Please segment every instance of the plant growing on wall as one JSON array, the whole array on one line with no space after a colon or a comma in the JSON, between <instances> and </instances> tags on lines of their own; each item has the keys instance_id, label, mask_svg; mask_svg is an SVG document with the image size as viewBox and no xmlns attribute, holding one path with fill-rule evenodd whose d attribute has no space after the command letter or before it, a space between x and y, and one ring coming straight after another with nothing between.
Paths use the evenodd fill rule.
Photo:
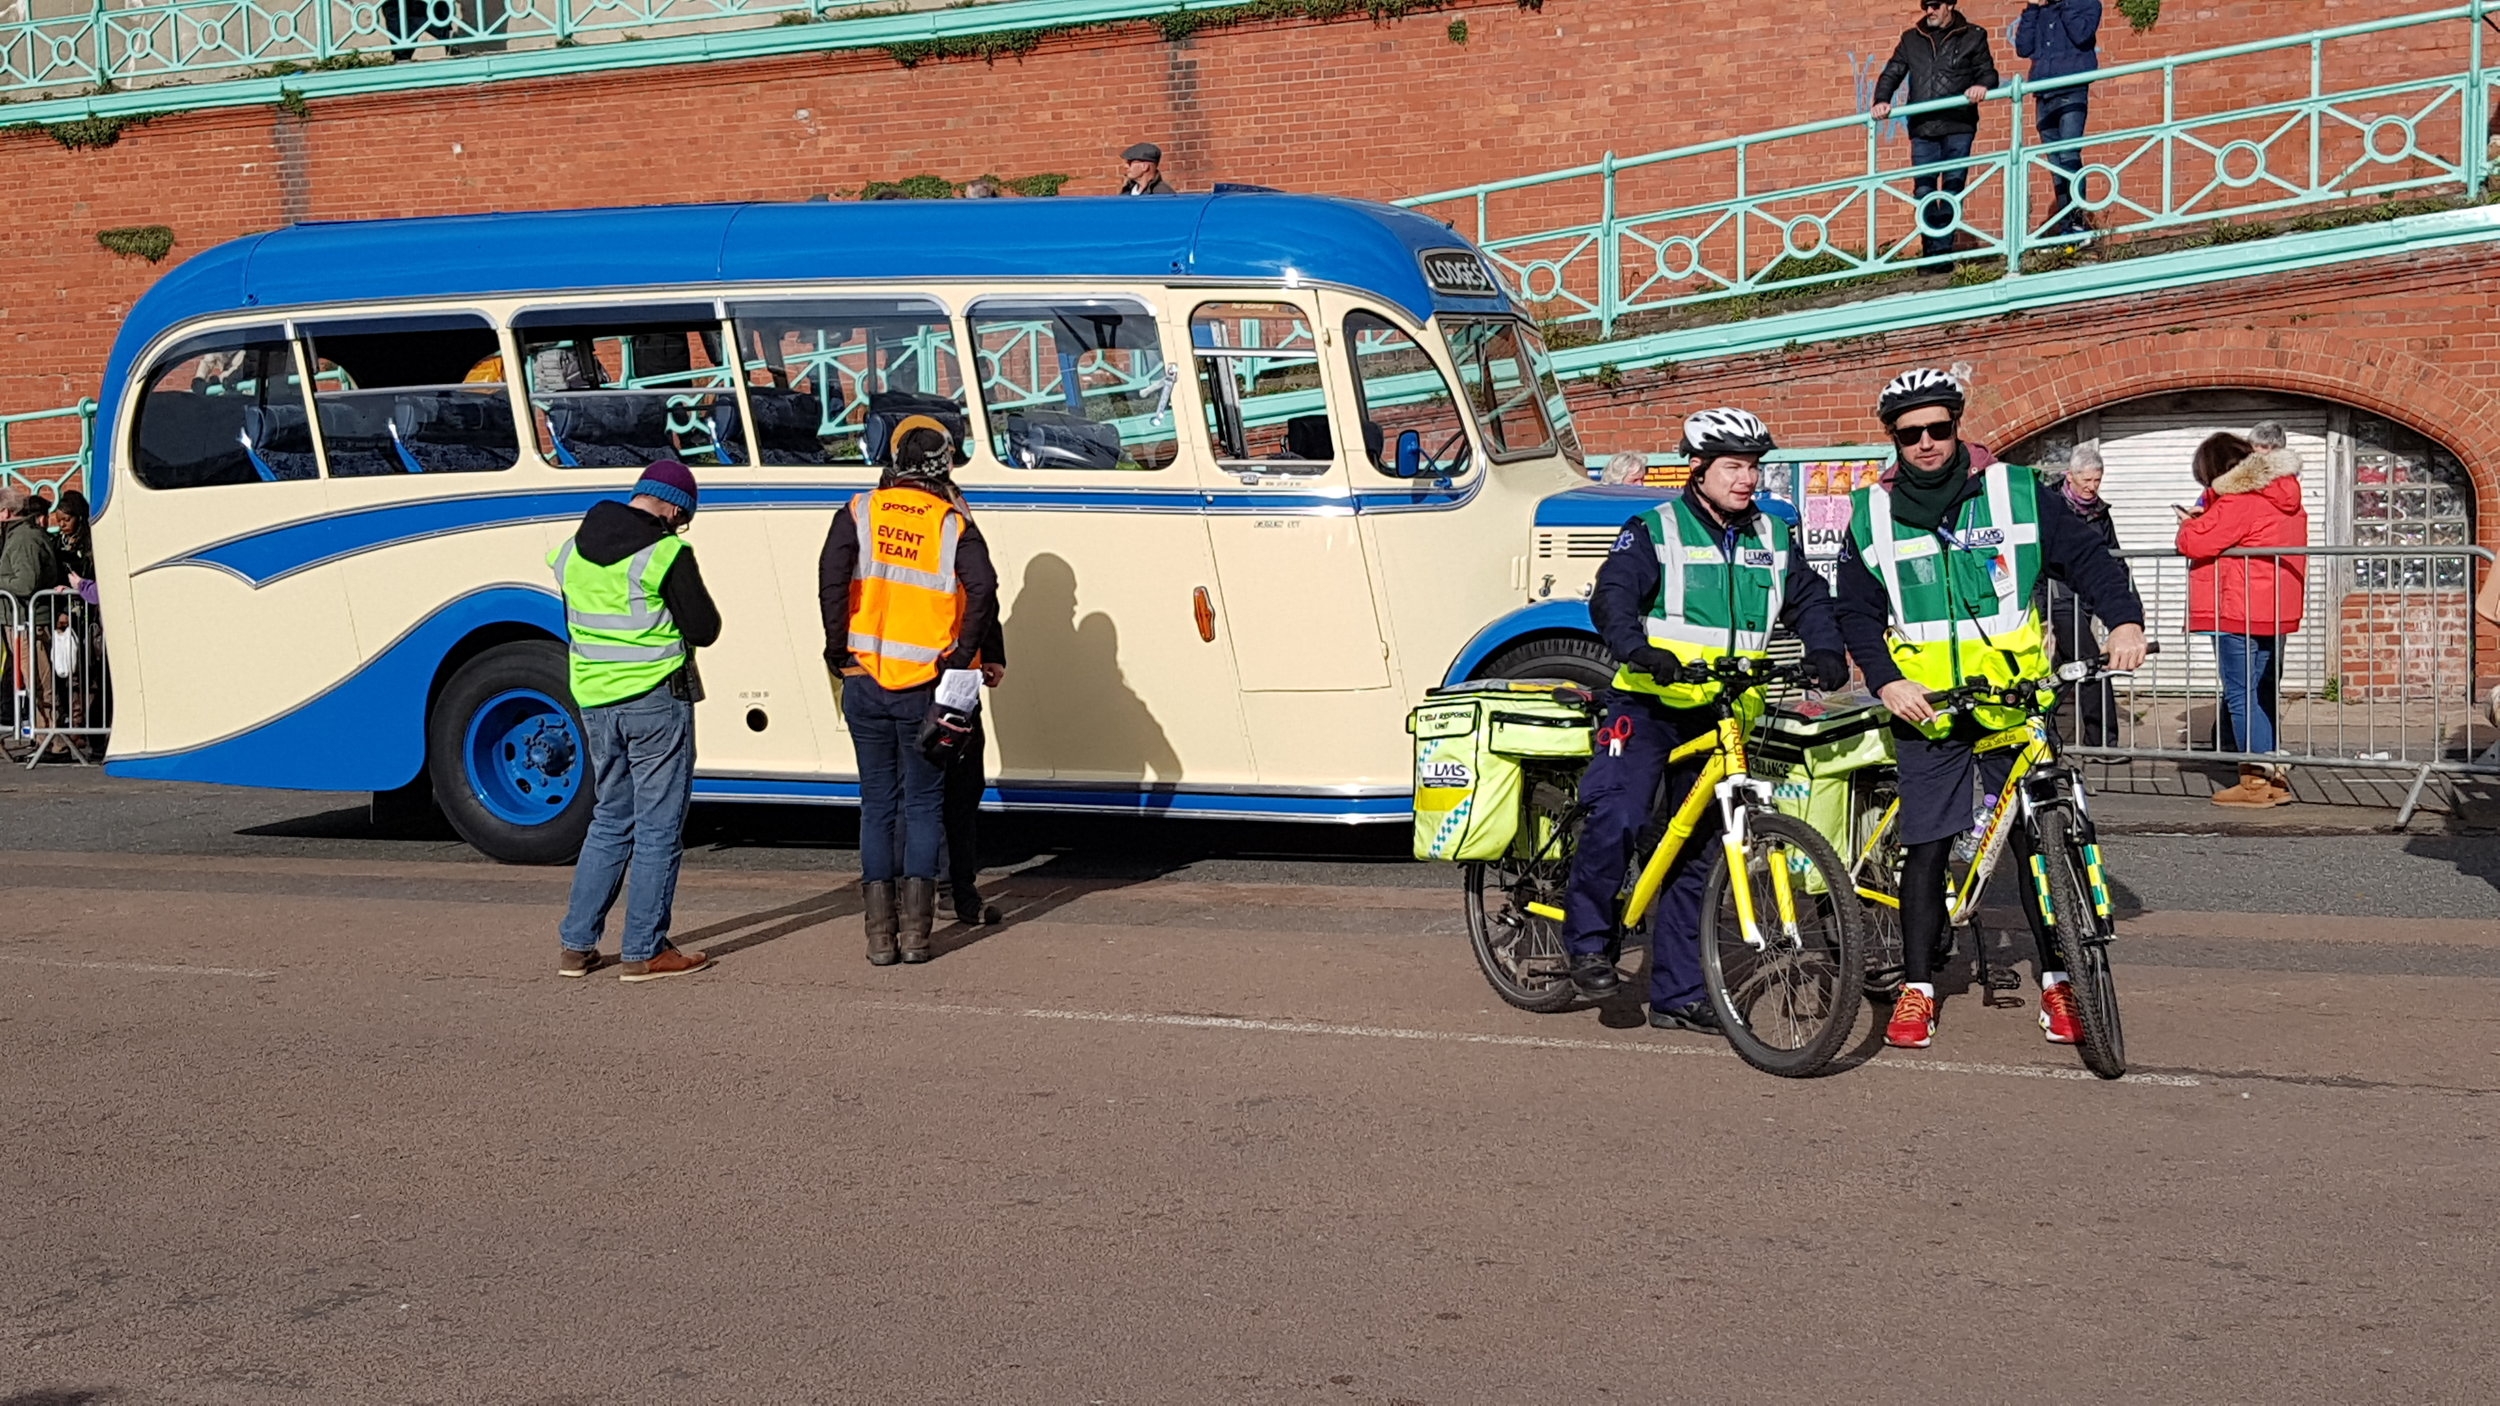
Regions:
<instances>
[{"instance_id":1,"label":"plant growing on wall","mask_svg":"<svg viewBox=\"0 0 2500 1406\"><path fill-rule=\"evenodd\" d=\"M101 246L119 256L141 258L151 263L159 262L169 253L175 242L174 232L169 226L157 224L106 229L97 232L96 239Z\"/></svg>"},{"instance_id":2,"label":"plant growing on wall","mask_svg":"<svg viewBox=\"0 0 2500 1406\"><path fill-rule=\"evenodd\" d=\"M70 150L98 149L115 145L124 129L144 125L156 114L142 113L118 117L98 117L51 123L26 122L0 127L0 135L43 136Z\"/></svg>"},{"instance_id":3,"label":"plant growing on wall","mask_svg":"<svg viewBox=\"0 0 2500 1406\"><path fill-rule=\"evenodd\" d=\"M2162 0L2117 0L2117 7L2136 32L2149 31L2157 22L2161 12Z\"/></svg>"}]
</instances>

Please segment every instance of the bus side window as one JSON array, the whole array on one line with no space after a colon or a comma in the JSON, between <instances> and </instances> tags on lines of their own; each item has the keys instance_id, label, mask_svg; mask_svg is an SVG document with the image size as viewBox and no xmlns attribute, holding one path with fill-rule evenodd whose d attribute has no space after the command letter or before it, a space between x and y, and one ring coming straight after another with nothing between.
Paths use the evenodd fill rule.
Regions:
<instances>
[{"instance_id":1,"label":"bus side window","mask_svg":"<svg viewBox=\"0 0 2500 1406\"><path fill-rule=\"evenodd\" d=\"M863 437L871 396L883 405L911 403L922 397L948 421L963 424L966 391L952 323L945 308L931 299L862 298L841 300L732 303L730 308L761 462L770 465L864 465Z\"/></svg>"},{"instance_id":2,"label":"bus side window","mask_svg":"<svg viewBox=\"0 0 2500 1406\"><path fill-rule=\"evenodd\" d=\"M1212 303L1199 305L1191 319L1191 334L1213 455L1220 464L1280 473L1324 473L1336 455L1319 373L1319 350L1315 330L1301 308L1279 303Z\"/></svg>"},{"instance_id":3,"label":"bus side window","mask_svg":"<svg viewBox=\"0 0 2500 1406\"><path fill-rule=\"evenodd\" d=\"M318 474L293 349L278 327L213 332L181 342L158 359L137 409L132 461L135 478L149 488L168 489L316 478Z\"/></svg>"},{"instance_id":4,"label":"bus side window","mask_svg":"<svg viewBox=\"0 0 2500 1406\"><path fill-rule=\"evenodd\" d=\"M697 467L745 462L747 452L738 418L733 369L726 362L720 321L708 311L672 307L641 310L620 308L591 314L529 313L515 320L539 452L559 467L637 467L669 458Z\"/></svg>"},{"instance_id":5,"label":"bus side window","mask_svg":"<svg viewBox=\"0 0 2500 1406\"><path fill-rule=\"evenodd\" d=\"M1165 362L1154 316L1143 304L1123 299L998 299L975 303L969 318L996 458L1009 467L1160 471L1174 462L1179 448L1171 398L1178 369Z\"/></svg>"},{"instance_id":6,"label":"bus side window","mask_svg":"<svg viewBox=\"0 0 2500 1406\"><path fill-rule=\"evenodd\" d=\"M1395 474L1397 440L1403 431L1417 431L1429 474L1454 474L1464 471L1471 453L1460 411L1448 382L1416 339L1380 316L1360 310L1347 314L1345 332L1359 397L1366 453L1379 471Z\"/></svg>"},{"instance_id":7,"label":"bus side window","mask_svg":"<svg viewBox=\"0 0 2500 1406\"><path fill-rule=\"evenodd\" d=\"M495 333L483 318L460 315L410 315L316 324L304 329L312 365L318 428L332 478L501 471L518 463L518 438Z\"/></svg>"},{"instance_id":8,"label":"bus side window","mask_svg":"<svg viewBox=\"0 0 2500 1406\"><path fill-rule=\"evenodd\" d=\"M1449 347L1471 405L1488 443L1488 455L1498 461L1544 454L1554 450L1555 438L1534 366L1522 346L1519 323L1509 318L1464 319L1446 325Z\"/></svg>"}]
</instances>

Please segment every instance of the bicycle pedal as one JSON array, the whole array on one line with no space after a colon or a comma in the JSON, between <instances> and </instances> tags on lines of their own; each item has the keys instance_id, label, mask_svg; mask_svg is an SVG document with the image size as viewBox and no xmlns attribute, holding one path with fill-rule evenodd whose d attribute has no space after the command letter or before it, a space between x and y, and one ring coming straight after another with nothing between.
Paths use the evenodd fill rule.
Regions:
<instances>
[{"instance_id":1,"label":"bicycle pedal","mask_svg":"<svg viewBox=\"0 0 2500 1406\"><path fill-rule=\"evenodd\" d=\"M2019 972L2011 969L1989 968L1980 974L1981 983L1985 989L1993 991L2012 991L2021 989L2023 983Z\"/></svg>"}]
</instances>

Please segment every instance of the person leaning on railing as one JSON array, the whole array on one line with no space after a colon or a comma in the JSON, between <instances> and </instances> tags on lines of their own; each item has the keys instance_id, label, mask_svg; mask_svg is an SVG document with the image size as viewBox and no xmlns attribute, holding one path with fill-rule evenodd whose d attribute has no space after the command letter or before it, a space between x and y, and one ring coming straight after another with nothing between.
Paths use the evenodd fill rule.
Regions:
<instances>
[{"instance_id":1,"label":"person leaning on railing","mask_svg":"<svg viewBox=\"0 0 2500 1406\"><path fill-rule=\"evenodd\" d=\"M2254 427L2248 440L2225 432L2208 437L2197 449L2192 469L2204 492L2193 508L2181 508L2175 548L2189 561L2189 628L2212 636L2221 676L2225 749L2262 755L2278 751L2279 680L2283 638L2298 629L2305 601L2305 557L2296 555L2223 556L2235 548L2295 548L2308 544L2308 521L2299 482L2300 456L2287 446L2282 426L2267 421ZM2237 784L2214 794L2214 805L2269 808L2291 801L2288 767L2242 762Z\"/></svg>"},{"instance_id":2,"label":"person leaning on railing","mask_svg":"<svg viewBox=\"0 0 2500 1406\"><path fill-rule=\"evenodd\" d=\"M1895 718L1899 803L1897 833L1905 848L1899 891L1906 981L1886 1029L1887 1044L1916 1049L1931 1044L1935 1021L1934 948L1944 932L1947 864L1955 838L1973 825L1974 780L1998 792L2010 772L2014 751L1976 752L1978 741L2025 719L2017 710L1980 707L1942 718L1927 700L1930 691L2043 678L2051 669L2037 594L2044 575L2063 579L2110 628L2105 651L2111 669L2125 673L2141 665L2147 652L2141 602L2106 542L2025 466L2003 464L1959 435L1965 400L1960 384L1942 370L1916 369L1897 377L1881 392L1877 413L1897 446L1897 458L1878 483L1853 494L1851 524L1835 569L1838 619L1853 659ZM2032 884L2017 885L2041 957L2041 1023L2050 1042L2075 1044L2081 1030Z\"/></svg>"},{"instance_id":3,"label":"person leaning on railing","mask_svg":"<svg viewBox=\"0 0 2500 1406\"><path fill-rule=\"evenodd\" d=\"M1904 32L1876 81L1870 115L1878 123L1890 117L1892 95L1906 83L1911 105L1962 95L1966 102L1909 118L1913 163L1922 167L1969 157L1980 119L1977 103L2000 82L1986 29L1960 16L1953 0L1923 0L1921 23ZM1957 165L1916 175L1912 183L1923 226L1923 256L1936 261L1921 268L1923 273L1944 274L1953 270L1942 258L1954 252L1956 212L1951 200L1931 200L1940 187L1947 196L1958 198L1966 187L1967 167Z\"/></svg>"},{"instance_id":4,"label":"person leaning on railing","mask_svg":"<svg viewBox=\"0 0 2500 1406\"><path fill-rule=\"evenodd\" d=\"M2102 0L2027 0L2015 34L2016 55L2033 60L2029 78L2035 83L2092 71L2098 67L2097 32L2103 13ZM2088 119L2088 84L2076 84L2039 93L2034 99L2039 137L2044 143L2077 142L2084 136ZM2075 200L2082 161L2080 146L2050 153L2053 221L2044 232L2053 236L2085 233L2091 228L2088 215Z\"/></svg>"}]
</instances>

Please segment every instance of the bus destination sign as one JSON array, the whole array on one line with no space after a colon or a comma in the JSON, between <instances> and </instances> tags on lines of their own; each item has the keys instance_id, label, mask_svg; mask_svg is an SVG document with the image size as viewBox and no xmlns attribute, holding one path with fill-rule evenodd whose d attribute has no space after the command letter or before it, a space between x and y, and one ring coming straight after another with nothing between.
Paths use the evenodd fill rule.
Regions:
<instances>
[{"instance_id":1,"label":"bus destination sign","mask_svg":"<svg viewBox=\"0 0 2500 1406\"><path fill-rule=\"evenodd\" d=\"M1465 297L1494 297L1499 295L1499 287L1481 259L1470 250L1443 249L1422 252L1420 259L1429 286L1435 293Z\"/></svg>"}]
</instances>

